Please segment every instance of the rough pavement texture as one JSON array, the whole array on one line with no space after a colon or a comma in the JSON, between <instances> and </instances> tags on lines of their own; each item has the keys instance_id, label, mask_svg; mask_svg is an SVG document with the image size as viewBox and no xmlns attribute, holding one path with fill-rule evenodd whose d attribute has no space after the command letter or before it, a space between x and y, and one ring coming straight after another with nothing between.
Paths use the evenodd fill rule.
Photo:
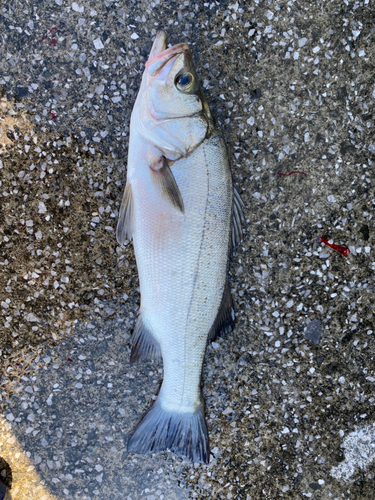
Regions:
<instances>
[{"instance_id":1,"label":"rough pavement texture","mask_svg":"<svg viewBox=\"0 0 375 500\"><path fill-rule=\"evenodd\" d=\"M47 498L87 499L258 498L372 499L375 483L373 462L375 381L373 308L375 287L374 234L374 53L375 49L374 6L368 1L155 2L69 2L57 0L34 4L15 2L0 6L0 204L0 285L1 321L0 332L2 428L0 451L15 447L0 464L15 499L42 498L31 482L39 480ZM139 303L137 274L132 246L117 247L114 231L125 180L130 115L152 40L157 29L166 29L171 43L189 42L208 102L224 132L231 156L234 181L245 203L246 226L243 243L231 261L230 280L237 313L236 331L208 346L203 376L204 393L212 453L210 465L193 465L167 452L148 457L129 455L125 452L128 434L156 395L162 376L161 363L129 364L130 335ZM351 250L347 257L319 242L321 237Z\"/></svg>"}]
</instances>

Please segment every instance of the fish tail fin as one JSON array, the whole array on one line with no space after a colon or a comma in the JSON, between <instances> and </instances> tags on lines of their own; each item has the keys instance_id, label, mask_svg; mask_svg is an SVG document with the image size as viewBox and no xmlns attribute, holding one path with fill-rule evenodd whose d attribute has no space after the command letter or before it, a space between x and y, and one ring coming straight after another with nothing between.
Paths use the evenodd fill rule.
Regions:
<instances>
[{"instance_id":1,"label":"fish tail fin","mask_svg":"<svg viewBox=\"0 0 375 500\"><path fill-rule=\"evenodd\" d=\"M168 449L181 457L186 458L194 462L209 463L209 445L208 434L204 414L204 408L202 403L194 413L185 413L172 411L163 409L158 399L148 412L145 414L129 439L127 447L128 452L143 454L147 454Z\"/></svg>"}]
</instances>

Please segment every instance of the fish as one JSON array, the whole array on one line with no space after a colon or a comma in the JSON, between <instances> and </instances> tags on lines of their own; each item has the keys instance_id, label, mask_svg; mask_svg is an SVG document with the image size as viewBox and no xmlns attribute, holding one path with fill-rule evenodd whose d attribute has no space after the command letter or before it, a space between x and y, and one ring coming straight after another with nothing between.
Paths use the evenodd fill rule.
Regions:
<instances>
[{"instance_id":1,"label":"fish","mask_svg":"<svg viewBox=\"0 0 375 500\"><path fill-rule=\"evenodd\" d=\"M227 149L221 132L217 127L201 88L188 44L182 42L167 49L167 34L163 31L158 31L143 73L140 87L131 116L126 185L119 213L116 235L119 245L132 239L139 277L141 301L138 317L133 331L130 362L163 357L163 380L156 401L140 421L128 440L127 448L129 453L148 454L168 449L183 458L200 463L209 463L210 452L201 383L202 369L207 343L233 329L235 316L228 278L228 261L231 250L236 247L242 238L243 202L233 186Z\"/></svg>"}]
</instances>

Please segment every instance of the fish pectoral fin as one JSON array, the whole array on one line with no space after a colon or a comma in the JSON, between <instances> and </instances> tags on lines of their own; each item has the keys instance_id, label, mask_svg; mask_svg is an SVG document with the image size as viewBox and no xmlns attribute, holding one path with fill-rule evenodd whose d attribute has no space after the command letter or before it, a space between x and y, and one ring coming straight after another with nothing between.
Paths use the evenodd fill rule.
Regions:
<instances>
[{"instance_id":1,"label":"fish pectoral fin","mask_svg":"<svg viewBox=\"0 0 375 500\"><path fill-rule=\"evenodd\" d=\"M232 226L231 230L232 252L237 247L242 239L242 226L244 222L244 218L242 209L243 209L245 205L241 199L239 194L234 187L233 207L233 211Z\"/></svg>"},{"instance_id":2,"label":"fish pectoral fin","mask_svg":"<svg viewBox=\"0 0 375 500\"><path fill-rule=\"evenodd\" d=\"M168 449L177 455L188 459L194 462L209 463L210 454L208 434L204 414L203 403L194 412L189 413L167 410L163 409L159 397L149 411L145 414L128 441L127 448L128 452L142 454L150 454Z\"/></svg>"},{"instance_id":3,"label":"fish pectoral fin","mask_svg":"<svg viewBox=\"0 0 375 500\"><path fill-rule=\"evenodd\" d=\"M159 191L162 197L183 213L184 213L184 205L180 190L173 175L166 158L163 155L160 160L154 164L150 166L152 179L155 185Z\"/></svg>"},{"instance_id":4,"label":"fish pectoral fin","mask_svg":"<svg viewBox=\"0 0 375 500\"><path fill-rule=\"evenodd\" d=\"M143 360L156 359L161 357L161 351L159 342L155 339L149 328L146 326L141 313L138 317L132 336L132 347L131 351L130 362L133 363Z\"/></svg>"},{"instance_id":5,"label":"fish pectoral fin","mask_svg":"<svg viewBox=\"0 0 375 500\"><path fill-rule=\"evenodd\" d=\"M227 281L226 283L224 291L219 309L215 320L210 330L208 337L208 341L212 341L224 334L228 333L233 330L234 326L234 321L235 317L234 313L233 304L229 283Z\"/></svg>"},{"instance_id":6,"label":"fish pectoral fin","mask_svg":"<svg viewBox=\"0 0 375 500\"><path fill-rule=\"evenodd\" d=\"M124 193L121 205L120 210L119 218L116 231L117 242L121 245L124 243L127 238L130 240L132 239L134 210L133 209L133 197L131 185L127 182Z\"/></svg>"}]
</instances>

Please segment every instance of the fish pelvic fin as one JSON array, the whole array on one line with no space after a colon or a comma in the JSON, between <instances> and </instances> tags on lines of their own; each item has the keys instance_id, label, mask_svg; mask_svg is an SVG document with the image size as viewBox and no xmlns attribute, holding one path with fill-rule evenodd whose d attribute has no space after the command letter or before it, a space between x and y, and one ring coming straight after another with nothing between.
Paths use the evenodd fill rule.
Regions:
<instances>
[{"instance_id":1,"label":"fish pelvic fin","mask_svg":"<svg viewBox=\"0 0 375 500\"><path fill-rule=\"evenodd\" d=\"M131 351L130 362L133 363L144 360L151 359L156 359L161 357L161 351L159 342L155 339L149 328L145 325L144 320L141 313L138 317L133 331L132 338L132 347Z\"/></svg>"},{"instance_id":2,"label":"fish pelvic fin","mask_svg":"<svg viewBox=\"0 0 375 500\"><path fill-rule=\"evenodd\" d=\"M158 399L148 412L144 415L140 422L133 432L128 442L127 447L128 452L142 454L148 454L162 451L168 449L180 457L185 458L194 462L209 463L209 455L210 455L208 434L204 414L204 409L203 402L194 413L183 413L163 409Z\"/></svg>"},{"instance_id":3,"label":"fish pelvic fin","mask_svg":"<svg viewBox=\"0 0 375 500\"><path fill-rule=\"evenodd\" d=\"M234 327L234 323L235 317L232 298L230 288L228 281L227 281L225 286L224 291L219 309L217 315L208 335L208 341L213 341L220 336L221 336L232 331Z\"/></svg>"},{"instance_id":4,"label":"fish pelvic fin","mask_svg":"<svg viewBox=\"0 0 375 500\"><path fill-rule=\"evenodd\" d=\"M170 203L181 212L184 213L184 205L181 193L167 161L167 160L163 155L161 159L154 164L150 166L151 171L151 175L154 183L162 197Z\"/></svg>"},{"instance_id":5,"label":"fish pelvic fin","mask_svg":"<svg viewBox=\"0 0 375 500\"><path fill-rule=\"evenodd\" d=\"M132 189L129 182L127 182L124 193L121 205L120 210L119 218L116 231L117 242L121 245L124 243L127 238L130 240L132 239L133 229L133 216L134 218L133 199Z\"/></svg>"},{"instance_id":6,"label":"fish pelvic fin","mask_svg":"<svg viewBox=\"0 0 375 500\"><path fill-rule=\"evenodd\" d=\"M239 194L234 187L233 206L233 210L231 240L231 244L232 250L233 252L242 240L242 226L244 222L243 209L245 206L241 199Z\"/></svg>"}]
</instances>

